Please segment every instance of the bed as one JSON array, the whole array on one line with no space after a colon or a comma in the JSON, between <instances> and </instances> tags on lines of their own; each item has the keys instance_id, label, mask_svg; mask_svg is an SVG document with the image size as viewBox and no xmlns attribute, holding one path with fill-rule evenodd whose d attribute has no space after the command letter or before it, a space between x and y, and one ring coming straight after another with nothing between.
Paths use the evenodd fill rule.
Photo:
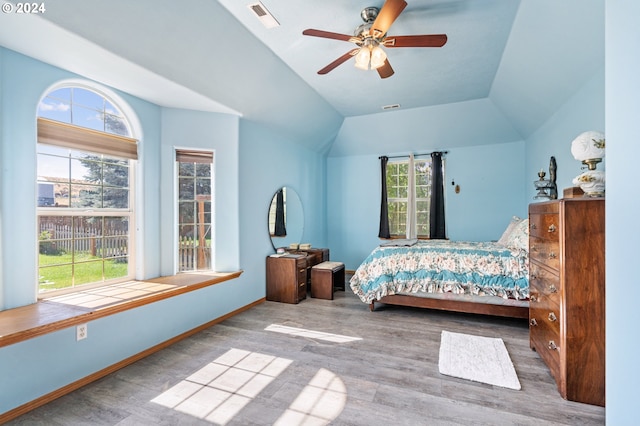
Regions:
<instances>
[{"instance_id":1,"label":"bed","mask_svg":"<svg viewBox=\"0 0 640 426\"><path fill-rule=\"evenodd\" d=\"M376 302L397 305L518 318L528 318L529 290L528 235L528 219L522 220L514 216L500 239L495 242L453 242L446 240L392 240L376 247L357 269L349 283L354 293L374 311Z\"/></svg>"}]
</instances>

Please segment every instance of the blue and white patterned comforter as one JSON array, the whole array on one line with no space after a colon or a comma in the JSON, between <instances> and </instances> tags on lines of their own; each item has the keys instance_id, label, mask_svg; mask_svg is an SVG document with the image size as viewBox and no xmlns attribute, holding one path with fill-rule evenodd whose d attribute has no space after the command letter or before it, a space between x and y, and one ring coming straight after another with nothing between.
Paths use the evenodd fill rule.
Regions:
<instances>
[{"instance_id":1,"label":"blue and white patterned comforter","mask_svg":"<svg viewBox=\"0 0 640 426\"><path fill-rule=\"evenodd\" d=\"M528 251L519 249L511 249L494 242L454 242L443 240L419 241L410 246L378 246L361 264L350 281L350 288L367 304L384 296L400 293L416 293L420 292L435 293L451 292L458 294L489 295L522 300L527 300L529 295L528 264Z\"/></svg>"}]
</instances>

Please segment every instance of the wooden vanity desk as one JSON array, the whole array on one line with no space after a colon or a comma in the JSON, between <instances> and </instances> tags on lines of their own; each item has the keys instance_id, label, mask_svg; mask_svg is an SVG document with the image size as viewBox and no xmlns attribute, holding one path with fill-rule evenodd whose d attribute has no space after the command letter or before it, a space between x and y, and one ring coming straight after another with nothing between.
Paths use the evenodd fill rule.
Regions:
<instances>
[{"instance_id":1,"label":"wooden vanity desk","mask_svg":"<svg viewBox=\"0 0 640 426\"><path fill-rule=\"evenodd\" d=\"M269 255L266 259L266 300L288 303L297 303L306 298L307 293L310 289L311 272L311 268L318 264L329 260L329 249L323 248L312 248L303 250L287 250L287 254L275 257Z\"/></svg>"}]
</instances>

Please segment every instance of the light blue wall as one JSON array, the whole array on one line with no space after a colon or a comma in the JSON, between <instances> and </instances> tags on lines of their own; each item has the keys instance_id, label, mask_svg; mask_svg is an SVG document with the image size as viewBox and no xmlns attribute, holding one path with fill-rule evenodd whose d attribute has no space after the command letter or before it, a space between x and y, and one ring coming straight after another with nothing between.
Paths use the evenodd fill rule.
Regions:
<instances>
[{"instance_id":1,"label":"light blue wall","mask_svg":"<svg viewBox=\"0 0 640 426\"><path fill-rule=\"evenodd\" d=\"M446 212L448 233L450 240L461 241L487 241L498 240L507 226L512 216L527 217L527 212L524 195L522 189L526 182L524 171L524 141L504 144L488 144L484 146L452 149L447 156L445 187L447 191ZM452 181L460 187L460 193L456 195Z\"/></svg>"},{"instance_id":2,"label":"light blue wall","mask_svg":"<svg viewBox=\"0 0 640 426\"><path fill-rule=\"evenodd\" d=\"M161 275L171 275L176 273L175 251L173 241L176 241L175 170L175 150L181 148L213 150L214 154L214 225L215 248L221 247L225 249L216 249L214 255L215 269L219 271L230 271L240 269L239 254L239 245L238 156L239 118L231 115L167 108L163 108L162 115L161 169L169 172L161 174L159 188L172 190L163 190L161 197L160 221L163 228L160 260L162 265Z\"/></svg>"},{"instance_id":3,"label":"light blue wall","mask_svg":"<svg viewBox=\"0 0 640 426\"><path fill-rule=\"evenodd\" d=\"M10 410L173 337L265 297L265 257L272 252L267 226L267 212L271 197L278 186L286 185L295 188L302 200L306 224L303 238L315 246L326 246L326 232L324 228L325 170L323 155L309 151L260 126L226 115L162 108L123 93L117 92L134 111L142 125L138 183L143 188L136 201L142 215L137 225L141 230L136 251L140 253L138 274L142 279L172 273L172 252L174 171L173 150L175 146L213 149L215 153L216 229L216 262L219 270L245 270L240 278L88 323L88 339L76 343L74 327L0 348L0 413ZM0 292L3 296L4 309L32 303L36 300L36 237L35 228L36 126L35 117L38 101L50 86L61 80L80 77L0 47L0 137L2 158L0 220Z\"/></svg>"},{"instance_id":4,"label":"light blue wall","mask_svg":"<svg viewBox=\"0 0 640 426\"><path fill-rule=\"evenodd\" d=\"M560 198L564 188L574 187L572 179L581 173L582 164L573 158L570 150L573 139L584 131L595 130L604 132L605 124L605 106L604 67L600 66L595 70L593 78L586 84L552 115L550 119L531 135L526 142L526 167L527 185L526 190L528 202L534 202L533 198L536 193L532 181L537 179L537 173L541 168L546 170L548 179L549 161L551 156L555 156L557 164L557 184ZM598 166L598 170L606 170L606 159Z\"/></svg>"},{"instance_id":5,"label":"light blue wall","mask_svg":"<svg viewBox=\"0 0 640 426\"><path fill-rule=\"evenodd\" d=\"M638 164L640 149L638 126L640 115L640 27L637 19L640 14L640 1L615 1L607 0L606 5L606 101L607 175L606 204L606 364L606 407L607 425L636 425L639 396L640 366L637 360L640 349L638 326L640 322L640 311L634 291L640 283L638 276L638 252L637 245L640 240L640 223L637 218L640 210L640 199L637 188Z\"/></svg>"},{"instance_id":6,"label":"light blue wall","mask_svg":"<svg viewBox=\"0 0 640 426\"><path fill-rule=\"evenodd\" d=\"M450 149L446 157L445 183L446 195L446 211L448 234L452 240L465 241L477 241L498 240L513 215L526 216L527 212L523 191L524 184L524 142L508 143ZM331 157L327 158L327 226L332 259L344 262L347 270L355 270L364 259L380 242L378 238L380 202L380 163L377 155L363 156ZM456 195L452 179L462 189ZM414 153L422 153L420 146L416 145Z\"/></svg>"},{"instance_id":7,"label":"light blue wall","mask_svg":"<svg viewBox=\"0 0 640 426\"><path fill-rule=\"evenodd\" d=\"M239 178L241 267L244 271L242 276L244 280L239 290L249 292L250 297L265 297L265 258L273 252L268 230L268 211L272 197L278 188L286 186L296 191L300 198L304 217L304 227L302 242L311 243L313 247L326 247L326 232L324 226L324 198L325 170L323 156L293 143L259 124L243 120L240 124L240 156Z\"/></svg>"},{"instance_id":8,"label":"light blue wall","mask_svg":"<svg viewBox=\"0 0 640 426\"><path fill-rule=\"evenodd\" d=\"M0 259L3 259L3 234L4 222L3 218L4 204L3 190L4 186L2 177L4 173L4 164L3 157L5 148L4 143L5 138L4 133L4 103L2 100L2 95L4 91L5 82L3 77L4 73L4 68L5 60L4 62L5 50L0 48ZM4 285L4 274L0 273L0 307L5 306Z\"/></svg>"}]
</instances>

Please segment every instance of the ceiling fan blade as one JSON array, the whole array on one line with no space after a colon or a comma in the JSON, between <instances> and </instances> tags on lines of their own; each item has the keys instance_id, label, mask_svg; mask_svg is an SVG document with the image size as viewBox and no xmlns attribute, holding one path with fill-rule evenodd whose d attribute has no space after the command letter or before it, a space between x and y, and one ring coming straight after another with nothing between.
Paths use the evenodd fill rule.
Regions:
<instances>
[{"instance_id":1,"label":"ceiling fan blade","mask_svg":"<svg viewBox=\"0 0 640 426\"><path fill-rule=\"evenodd\" d=\"M370 30L370 34L377 38L381 38L385 34L407 5L406 1L402 0L386 0L385 4L381 8Z\"/></svg>"},{"instance_id":2,"label":"ceiling fan blade","mask_svg":"<svg viewBox=\"0 0 640 426\"><path fill-rule=\"evenodd\" d=\"M418 35L396 36L390 36L386 37L383 43L385 47L393 48L400 47L442 47L447 41L447 34L434 34L432 35Z\"/></svg>"},{"instance_id":3,"label":"ceiling fan blade","mask_svg":"<svg viewBox=\"0 0 640 426\"><path fill-rule=\"evenodd\" d=\"M377 68L377 70L381 78L387 78L393 75L394 71L390 64L388 60L385 60L384 64L381 67Z\"/></svg>"},{"instance_id":4,"label":"ceiling fan blade","mask_svg":"<svg viewBox=\"0 0 640 426\"><path fill-rule=\"evenodd\" d=\"M318 74L322 75L326 74L334 69L338 66L345 62L352 57L357 54L360 48L356 48L346 53L326 66L317 72Z\"/></svg>"},{"instance_id":5,"label":"ceiling fan blade","mask_svg":"<svg viewBox=\"0 0 640 426\"><path fill-rule=\"evenodd\" d=\"M345 41L349 41L354 37L348 35L330 32L321 30L311 29L307 29L303 31L303 35L318 37L325 38L340 40Z\"/></svg>"}]
</instances>

